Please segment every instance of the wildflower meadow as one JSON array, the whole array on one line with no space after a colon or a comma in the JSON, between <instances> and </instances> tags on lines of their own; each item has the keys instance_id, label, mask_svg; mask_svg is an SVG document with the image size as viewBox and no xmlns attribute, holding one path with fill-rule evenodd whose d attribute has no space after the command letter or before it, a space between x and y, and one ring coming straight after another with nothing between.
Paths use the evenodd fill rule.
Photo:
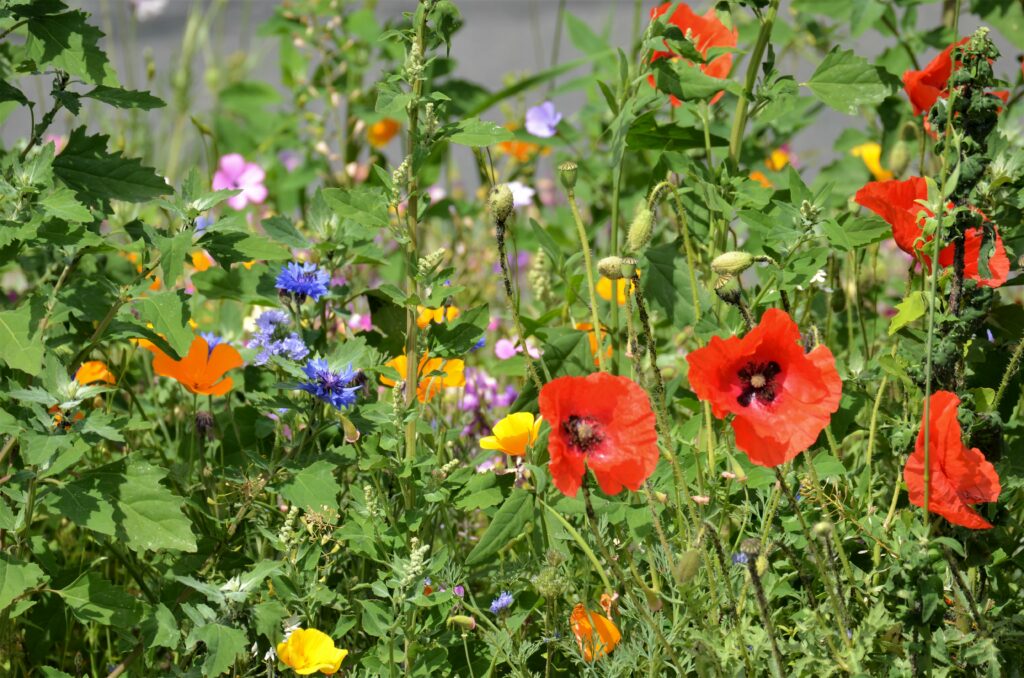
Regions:
<instances>
[{"instance_id":1,"label":"wildflower meadow","mask_svg":"<svg viewBox=\"0 0 1024 678\"><path fill-rule=\"evenodd\" d=\"M1021 676L1024 671L1024 275L1024 5L1015 0L628 0L588 3L542 0L549 45L522 36L511 54L501 25L473 21L473 0L111 0L0 0L0 675L45 678L187 676ZM137 35L174 8L183 17L170 58L158 58ZM479 83L464 75L466 41L496 46L478 57L508 64L507 75ZM225 24L244 32L243 48L225 47ZM504 11L540 12L538 3L506 1ZM607 11L604 24L576 17L574 10ZM257 6L267 10L259 21L228 19Z\"/></svg>"}]
</instances>

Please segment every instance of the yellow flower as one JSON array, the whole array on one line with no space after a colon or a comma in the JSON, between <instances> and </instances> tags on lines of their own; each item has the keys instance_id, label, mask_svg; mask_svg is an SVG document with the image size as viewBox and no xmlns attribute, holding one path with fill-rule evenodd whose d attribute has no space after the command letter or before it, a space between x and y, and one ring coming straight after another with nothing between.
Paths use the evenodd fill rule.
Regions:
<instances>
[{"instance_id":1,"label":"yellow flower","mask_svg":"<svg viewBox=\"0 0 1024 678\"><path fill-rule=\"evenodd\" d=\"M324 633L315 629L300 629L293 631L286 641L277 645L277 654L280 660L300 675L309 675L318 671L326 675L331 675L337 672L348 651L336 648L332 639Z\"/></svg>"},{"instance_id":2,"label":"yellow flower","mask_svg":"<svg viewBox=\"0 0 1024 678\"><path fill-rule=\"evenodd\" d=\"M612 293L612 280L603 276L602 275L594 287L597 293L604 301L611 301ZM621 278L615 281L616 300L618 305L622 306L626 304L627 284L630 284L629 293L633 292L632 283L625 278Z\"/></svg>"},{"instance_id":3,"label":"yellow flower","mask_svg":"<svg viewBox=\"0 0 1024 678\"><path fill-rule=\"evenodd\" d=\"M424 306L418 306L417 326L421 329L427 328L432 322L440 324L455 319L460 315L460 311L457 307L453 306L435 308L431 309Z\"/></svg>"},{"instance_id":4,"label":"yellow flower","mask_svg":"<svg viewBox=\"0 0 1024 678\"><path fill-rule=\"evenodd\" d=\"M83 386L101 381L111 384L116 383L116 379L103 362L94 360L83 363L75 373L74 380Z\"/></svg>"},{"instance_id":5,"label":"yellow flower","mask_svg":"<svg viewBox=\"0 0 1024 678\"><path fill-rule=\"evenodd\" d=\"M418 370L417 395L419 402L428 402L444 388L449 387L461 387L465 385L464 367L464 361L460 359L452 359L432 358L427 355L423 355L420 360ZM404 354L388 361L385 365L394 369L404 378L407 373L408 357ZM386 386L395 386L396 381L382 375L379 380ZM444 376L427 376L435 372L444 372Z\"/></svg>"},{"instance_id":6,"label":"yellow flower","mask_svg":"<svg viewBox=\"0 0 1024 678\"><path fill-rule=\"evenodd\" d=\"M367 136L371 145L376 148L382 148L397 134L400 129L400 125L398 121L390 118L384 118L370 125L367 131Z\"/></svg>"},{"instance_id":7,"label":"yellow flower","mask_svg":"<svg viewBox=\"0 0 1024 678\"><path fill-rule=\"evenodd\" d=\"M875 142L868 142L859 145L851 149L851 155L861 158L864 163L876 181L886 181L894 178L894 174L881 166L881 145Z\"/></svg>"},{"instance_id":8,"label":"yellow flower","mask_svg":"<svg viewBox=\"0 0 1024 678\"><path fill-rule=\"evenodd\" d=\"M785 150L781 148L772 151L764 163L771 171L779 171L786 167L790 162L790 154Z\"/></svg>"},{"instance_id":9,"label":"yellow flower","mask_svg":"<svg viewBox=\"0 0 1024 678\"><path fill-rule=\"evenodd\" d=\"M542 417L535 417L531 412L519 412L507 415L493 426L494 435L485 437L480 440L480 445L483 449L492 450L498 450L513 456L523 456L527 448L536 442L542 421Z\"/></svg>"},{"instance_id":10,"label":"yellow flower","mask_svg":"<svg viewBox=\"0 0 1024 678\"><path fill-rule=\"evenodd\" d=\"M216 264L214 261L204 250L198 250L192 253L191 258L193 266L197 271L202 272L207 270Z\"/></svg>"}]
</instances>

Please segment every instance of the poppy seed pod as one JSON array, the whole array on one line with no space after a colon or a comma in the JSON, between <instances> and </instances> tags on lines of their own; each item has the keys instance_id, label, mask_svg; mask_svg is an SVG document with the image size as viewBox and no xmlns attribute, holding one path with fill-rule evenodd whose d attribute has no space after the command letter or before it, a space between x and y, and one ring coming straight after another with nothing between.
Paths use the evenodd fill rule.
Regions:
<instances>
[{"instance_id":1,"label":"poppy seed pod","mask_svg":"<svg viewBox=\"0 0 1024 678\"><path fill-rule=\"evenodd\" d=\"M730 251L717 256L711 263L712 270L716 273L723 276L732 276L741 273L751 266L755 262L755 257L748 253L740 251Z\"/></svg>"},{"instance_id":2,"label":"poppy seed pod","mask_svg":"<svg viewBox=\"0 0 1024 678\"><path fill-rule=\"evenodd\" d=\"M698 571L701 559L699 551L693 550L681 553L673 569L673 574L679 584L684 584L693 579Z\"/></svg>"},{"instance_id":3,"label":"poppy seed pod","mask_svg":"<svg viewBox=\"0 0 1024 678\"><path fill-rule=\"evenodd\" d=\"M641 203L631 224L627 236L627 248L632 252L639 252L643 250L650 241L652 236L654 215L652 210L642 203Z\"/></svg>"},{"instance_id":4,"label":"poppy seed pod","mask_svg":"<svg viewBox=\"0 0 1024 678\"><path fill-rule=\"evenodd\" d=\"M561 183L567 191L573 191L576 184L578 169L577 163L573 161L565 161L559 165L558 169Z\"/></svg>"},{"instance_id":5,"label":"poppy seed pod","mask_svg":"<svg viewBox=\"0 0 1024 678\"><path fill-rule=\"evenodd\" d=\"M623 261L621 257L613 256L601 258L598 263L598 270L601 275L612 280L616 280L622 277L622 267Z\"/></svg>"},{"instance_id":6,"label":"poppy seed pod","mask_svg":"<svg viewBox=\"0 0 1024 678\"><path fill-rule=\"evenodd\" d=\"M502 184L492 188L488 200L488 207L494 219L496 224L503 224L508 219L512 212L514 205L513 195L511 190L507 184Z\"/></svg>"},{"instance_id":7,"label":"poppy seed pod","mask_svg":"<svg viewBox=\"0 0 1024 678\"><path fill-rule=\"evenodd\" d=\"M448 625L456 625L468 631L476 629L476 621L472 616L462 615L454 615L449 617L447 621Z\"/></svg>"}]
</instances>

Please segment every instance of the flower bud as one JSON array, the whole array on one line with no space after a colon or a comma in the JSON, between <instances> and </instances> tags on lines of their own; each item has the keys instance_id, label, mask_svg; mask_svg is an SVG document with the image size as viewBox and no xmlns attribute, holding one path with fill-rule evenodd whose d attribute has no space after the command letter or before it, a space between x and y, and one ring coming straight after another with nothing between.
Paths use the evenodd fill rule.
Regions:
<instances>
[{"instance_id":1,"label":"flower bud","mask_svg":"<svg viewBox=\"0 0 1024 678\"><path fill-rule=\"evenodd\" d=\"M449 626L456 625L468 631L476 629L476 620L472 616L462 615L454 615L448 618L447 622Z\"/></svg>"},{"instance_id":2,"label":"flower bud","mask_svg":"<svg viewBox=\"0 0 1024 678\"><path fill-rule=\"evenodd\" d=\"M833 527L832 523L826 520L824 520L817 523L813 526L812 531L815 537L822 537L831 534Z\"/></svg>"},{"instance_id":3,"label":"flower bud","mask_svg":"<svg viewBox=\"0 0 1024 678\"><path fill-rule=\"evenodd\" d=\"M749 538L742 541L740 545L740 552L749 557L759 555L760 551L760 541L756 538Z\"/></svg>"},{"instance_id":4,"label":"flower bud","mask_svg":"<svg viewBox=\"0 0 1024 678\"><path fill-rule=\"evenodd\" d=\"M195 418L195 429L196 433L199 438L212 438L215 421L213 415L208 411L203 410L196 413Z\"/></svg>"},{"instance_id":5,"label":"flower bud","mask_svg":"<svg viewBox=\"0 0 1024 678\"><path fill-rule=\"evenodd\" d=\"M504 224L512 213L514 203L512 191L506 184L502 184L496 186L492 189L488 198L488 207L496 224Z\"/></svg>"},{"instance_id":6,"label":"flower bud","mask_svg":"<svg viewBox=\"0 0 1024 678\"><path fill-rule=\"evenodd\" d=\"M716 273L723 276L732 276L741 273L751 266L755 262L755 257L748 253L740 251L730 251L717 256L711 263L712 270Z\"/></svg>"},{"instance_id":7,"label":"flower bud","mask_svg":"<svg viewBox=\"0 0 1024 678\"><path fill-rule=\"evenodd\" d=\"M578 166L576 162L572 161L565 161L559 165L558 169L561 183L567 191L573 191L576 184L577 178Z\"/></svg>"},{"instance_id":8,"label":"flower bud","mask_svg":"<svg viewBox=\"0 0 1024 678\"><path fill-rule=\"evenodd\" d=\"M909 165L911 158L911 149L909 143L901 139L895 143L890 152L888 157L887 164L891 172L897 177L902 175Z\"/></svg>"},{"instance_id":9,"label":"flower bud","mask_svg":"<svg viewBox=\"0 0 1024 678\"><path fill-rule=\"evenodd\" d=\"M692 550L681 553L673 569L673 574L675 578L680 584L684 584L691 580L697 574L701 559L699 551Z\"/></svg>"},{"instance_id":10,"label":"flower bud","mask_svg":"<svg viewBox=\"0 0 1024 678\"><path fill-rule=\"evenodd\" d=\"M598 272L603 276L612 280L616 280L622 277L622 258L615 256L602 258L598 263Z\"/></svg>"},{"instance_id":11,"label":"flower bud","mask_svg":"<svg viewBox=\"0 0 1024 678\"><path fill-rule=\"evenodd\" d=\"M641 203L638 208L627 234L627 249L631 252L639 252L643 250L651 240L653 229L654 213L645 204Z\"/></svg>"}]
</instances>

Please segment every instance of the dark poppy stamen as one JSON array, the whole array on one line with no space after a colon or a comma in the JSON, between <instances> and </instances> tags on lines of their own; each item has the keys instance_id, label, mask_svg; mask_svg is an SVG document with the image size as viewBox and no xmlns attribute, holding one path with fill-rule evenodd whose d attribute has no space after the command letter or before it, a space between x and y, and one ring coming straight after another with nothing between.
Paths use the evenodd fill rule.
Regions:
<instances>
[{"instance_id":1,"label":"dark poppy stamen","mask_svg":"<svg viewBox=\"0 0 1024 678\"><path fill-rule=\"evenodd\" d=\"M562 424L563 431L568 435L570 446L581 452L587 452L603 440L603 436L599 430L597 421L590 417L582 417L575 415L571 415Z\"/></svg>"},{"instance_id":2,"label":"dark poppy stamen","mask_svg":"<svg viewBox=\"0 0 1024 678\"><path fill-rule=\"evenodd\" d=\"M736 401L744 407L749 406L755 397L763 404L771 403L776 397L775 377L781 373L781 366L773 360L766 363L749 362L737 373L742 385L742 390Z\"/></svg>"}]
</instances>

